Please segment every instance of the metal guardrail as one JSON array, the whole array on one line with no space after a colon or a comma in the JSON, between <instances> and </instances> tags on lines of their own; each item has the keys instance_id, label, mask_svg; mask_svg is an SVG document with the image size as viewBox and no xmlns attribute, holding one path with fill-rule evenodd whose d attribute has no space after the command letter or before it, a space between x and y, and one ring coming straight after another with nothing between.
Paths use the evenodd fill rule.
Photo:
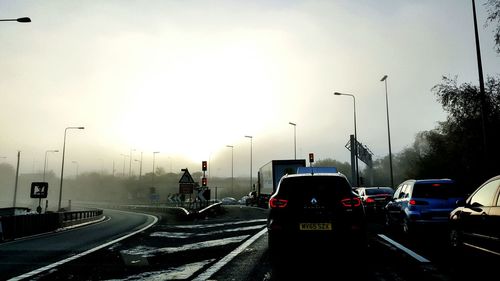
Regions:
<instances>
[{"instance_id":1,"label":"metal guardrail","mask_svg":"<svg viewBox=\"0 0 500 281\"><path fill-rule=\"evenodd\" d=\"M87 211L72 211L68 212L60 213L62 217L62 222L66 222L83 220L99 216L103 214L103 210L89 210Z\"/></svg>"},{"instance_id":2,"label":"metal guardrail","mask_svg":"<svg viewBox=\"0 0 500 281\"><path fill-rule=\"evenodd\" d=\"M30 214L13 216L6 216L0 217L0 241L9 240L44 233L51 232L66 226L73 225L82 222L90 221L103 215L103 211L99 209L94 210L78 211L63 212L39 214Z\"/></svg>"}]
</instances>

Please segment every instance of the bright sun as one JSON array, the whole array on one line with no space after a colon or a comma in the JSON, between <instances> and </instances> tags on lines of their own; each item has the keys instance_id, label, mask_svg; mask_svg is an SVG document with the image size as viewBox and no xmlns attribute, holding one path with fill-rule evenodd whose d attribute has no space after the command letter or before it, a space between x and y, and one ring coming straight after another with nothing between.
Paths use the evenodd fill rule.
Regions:
<instances>
[{"instance_id":1,"label":"bright sun","mask_svg":"<svg viewBox=\"0 0 500 281\"><path fill-rule=\"evenodd\" d=\"M262 112L272 112L275 102L271 93L275 90L272 81L273 66L269 64L264 55L254 46L240 42L209 53L191 53L168 60L170 64L164 65L155 64L155 68L148 68L135 83L136 87L129 92L130 100L127 112L120 119L122 136L133 145L145 150L179 154L192 161L198 162L209 157L211 152L243 138L245 134L251 134L259 130L265 122L265 116Z\"/></svg>"}]
</instances>

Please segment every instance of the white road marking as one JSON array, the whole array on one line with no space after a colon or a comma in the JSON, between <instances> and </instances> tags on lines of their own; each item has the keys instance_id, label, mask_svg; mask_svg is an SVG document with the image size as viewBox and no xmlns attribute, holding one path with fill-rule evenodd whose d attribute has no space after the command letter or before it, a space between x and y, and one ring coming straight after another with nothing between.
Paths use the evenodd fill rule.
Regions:
<instances>
[{"instance_id":1,"label":"white road marking","mask_svg":"<svg viewBox=\"0 0 500 281\"><path fill-rule=\"evenodd\" d=\"M179 228L196 229L211 228L224 226L235 225L246 224L260 222L267 222L267 219L254 219L256 220L251 220L232 222L223 223L211 224L207 224L187 225L180 225L170 226L168 227L175 228Z\"/></svg>"},{"instance_id":2,"label":"white road marking","mask_svg":"<svg viewBox=\"0 0 500 281\"><path fill-rule=\"evenodd\" d=\"M45 271L55 268L73 260L77 259L84 256L101 249L134 235L147 229L153 225L158 221L158 218L152 215L144 214L145 215L153 218L153 222L138 230L116 239L76 255L70 257L65 259L32 271L13 278L9 279L9 281L14 281L21 280L32 277ZM129 213L131 212L122 211L121 212Z\"/></svg>"},{"instance_id":3,"label":"white road marking","mask_svg":"<svg viewBox=\"0 0 500 281\"><path fill-rule=\"evenodd\" d=\"M237 228L220 230L201 233L197 233L175 232L155 232L150 235L150 236L154 237L173 238L180 238L182 239L187 238L204 236L208 236L227 233L233 232L237 232L253 230L257 230L262 228L266 226L262 225L254 225L256 226L241 227Z\"/></svg>"},{"instance_id":4,"label":"white road marking","mask_svg":"<svg viewBox=\"0 0 500 281\"><path fill-rule=\"evenodd\" d=\"M467 243L462 243L465 245L476 249L490 253L496 255L500 256L500 253L498 253L494 251L489 250L475 245Z\"/></svg>"},{"instance_id":5,"label":"white road marking","mask_svg":"<svg viewBox=\"0 0 500 281\"><path fill-rule=\"evenodd\" d=\"M250 238L230 253L224 257L216 263L196 277L193 281L205 281L207 280L224 266L254 242L260 237L267 232L267 228L265 228L259 232L255 235Z\"/></svg>"},{"instance_id":6,"label":"white road marking","mask_svg":"<svg viewBox=\"0 0 500 281\"><path fill-rule=\"evenodd\" d=\"M386 236L382 234L378 234L379 237L390 243L399 249L403 251L409 255L414 258L418 261L422 263L429 263L431 262L427 259L421 256L409 249L397 242Z\"/></svg>"},{"instance_id":7,"label":"white road marking","mask_svg":"<svg viewBox=\"0 0 500 281\"><path fill-rule=\"evenodd\" d=\"M147 281L170 280L185 280L189 278L196 272L201 269L208 264L214 261L214 258L209 260L187 264L175 268L171 268L166 270L148 272L144 272L136 275L130 276L124 279L111 279L107 281L119 280L124 281L131 281L136 280Z\"/></svg>"},{"instance_id":8,"label":"white road marking","mask_svg":"<svg viewBox=\"0 0 500 281\"><path fill-rule=\"evenodd\" d=\"M243 236L238 236L227 238L205 241L194 243L188 244L178 247L168 247L151 249L150 247L145 247L141 246L126 250L121 251L122 253L140 255L144 257L149 257L153 256L158 253L162 254L167 253L169 254L191 250L196 250L213 247L222 246L230 244L239 243L249 237L249 235L241 235Z\"/></svg>"}]
</instances>

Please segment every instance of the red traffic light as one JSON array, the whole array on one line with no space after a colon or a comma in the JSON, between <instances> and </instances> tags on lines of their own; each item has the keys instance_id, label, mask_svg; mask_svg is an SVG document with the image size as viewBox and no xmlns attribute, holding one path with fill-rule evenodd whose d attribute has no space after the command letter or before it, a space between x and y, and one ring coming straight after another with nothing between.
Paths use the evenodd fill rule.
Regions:
<instances>
[{"instance_id":1,"label":"red traffic light","mask_svg":"<svg viewBox=\"0 0 500 281\"><path fill-rule=\"evenodd\" d=\"M207 179L208 178L204 177L202 179L202 186L205 187L207 186Z\"/></svg>"},{"instance_id":2,"label":"red traffic light","mask_svg":"<svg viewBox=\"0 0 500 281\"><path fill-rule=\"evenodd\" d=\"M312 163L314 162L314 153L309 153L309 162Z\"/></svg>"},{"instance_id":3,"label":"red traffic light","mask_svg":"<svg viewBox=\"0 0 500 281\"><path fill-rule=\"evenodd\" d=\"M202 161L202 171L207 171L207 161Z\"/></svg>"}]
</instances>

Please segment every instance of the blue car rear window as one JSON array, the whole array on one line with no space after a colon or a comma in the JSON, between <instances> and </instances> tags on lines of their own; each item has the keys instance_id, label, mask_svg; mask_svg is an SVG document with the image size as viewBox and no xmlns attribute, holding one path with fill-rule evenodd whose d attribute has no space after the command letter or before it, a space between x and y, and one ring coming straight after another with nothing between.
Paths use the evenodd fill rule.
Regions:
<instances>
[{"instance_id":1,"label":"blue car rear window","mask_svg":"<svg viewBox=\"0 0 500 281\"><path fill-rule=\"evenodd\" d=\"M415 183L412 194L412 197L419 198L451 198L462 197L463 193L461 189L454 183Z\"/></svg>"}]
</instances>

